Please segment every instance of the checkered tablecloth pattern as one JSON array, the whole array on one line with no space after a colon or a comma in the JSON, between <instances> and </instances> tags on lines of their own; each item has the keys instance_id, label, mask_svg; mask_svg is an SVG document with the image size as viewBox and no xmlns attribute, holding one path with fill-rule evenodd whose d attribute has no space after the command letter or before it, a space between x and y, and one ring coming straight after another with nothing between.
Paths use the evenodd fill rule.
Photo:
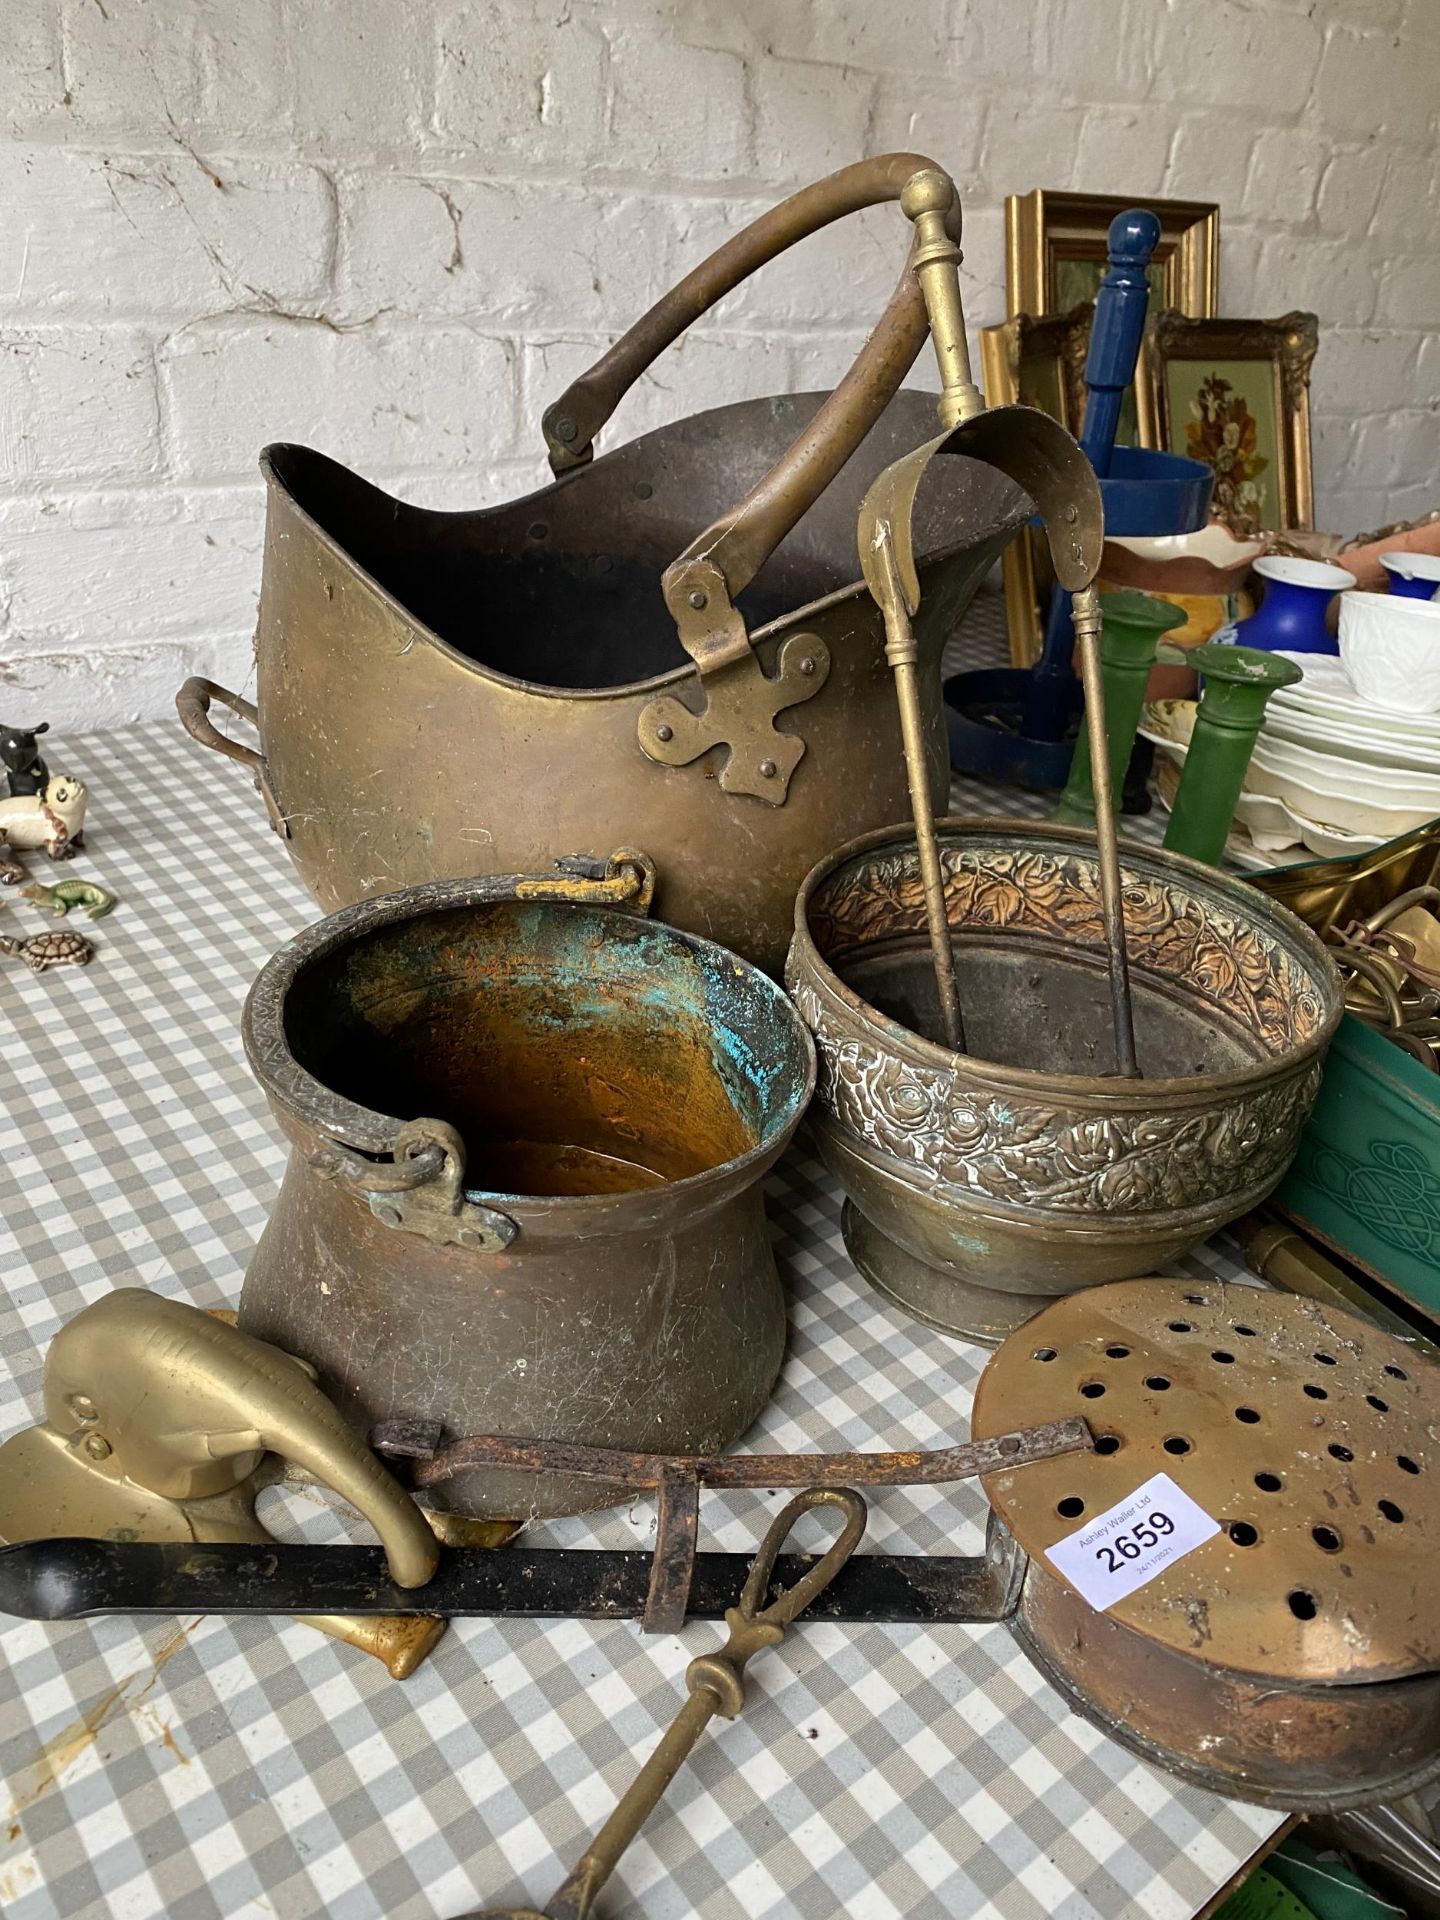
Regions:
<instances>
[{"instance_id":1,"label":"checkered tablecloth pattern","mask_svg":"<svg viewBox=\"0 0 1440 1920\"><path fill-rule=\"evenodd\" d=\"M652 1641L628 1624L462 1621L410 1682L394 1683L373 1659L298 1625L213 1618L7 1626L0 1634L0 1911L7 1920L446 1920L480 1903L544 1902L678 1706L687 1660L718 1641L713 1624ZM1192 1915L1243 1864L1280 1818L1174 1784L1074 1717L999 1626L934 1630L800 1625L781 1650L756 1661L745 1715L708 1735L627 1857L601 1905L658 1920L824 1920L841 1911L869 1920ZM172 723L70 741L63 755L91 784L94 817L73 873L103 879L123 903L94 929L94 965L36 976L11 962L0 977L5 1089L0 1184L0 1363L12 1384L0 1407L0 1437L39 1417L43 1350L68 1316L115 1285L144 1285L209 1306L233 1304L284 1158L238 1044L238 1013L248 982L274 948L313 913L242 774L196 749ZM934 1445L963 1437L983 1351L927 1331L870 1294L842 1251L837 1188L802 1149L781 1165L768 1194L791 1305L790 1350L777 1398L746 1444L766 1450ZM876 1495L869 1545L896 1551L978 1551L984 1499L972 1486ZM751 1550L779 1496L705 1496L701 1525L711 1545ZM643 1507L548 1530L565 1544L648 1543L652 1514ZM271 1524L319 1539L346 1537L348 1522L328 1505L272 1494ZM22 902L0 911L8 931L46 925ZM956 810L997 811L995 793L957 792ZM1191 1270L1233 1275L1224 1251L1206 1249Z\"/></svg>"}]
</instances>

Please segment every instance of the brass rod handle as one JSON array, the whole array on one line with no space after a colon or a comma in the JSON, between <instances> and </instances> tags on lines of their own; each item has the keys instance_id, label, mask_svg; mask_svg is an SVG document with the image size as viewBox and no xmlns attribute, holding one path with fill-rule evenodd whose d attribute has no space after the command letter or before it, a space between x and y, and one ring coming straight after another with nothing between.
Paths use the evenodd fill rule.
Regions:
<instances>
[{"instance_id":1,"label":"brass rod handle","mask_svg":"<svg viewBox=\"0 0 1440 1920\"><path fill-rule=\"evenodd\" d=\"M270 787L267 766L262 753L221 733L209 717L210 704L216 701L252 725L258 726L258 712L254 703L208 679L199 676L186 679L176 696L176 709L187 732L199 743L247 767L265 804L272 828L282 837L289 838L289 827Z\"/></svg>"},{"instance_id":2,"label":"brass rod handle","mask_svg":"<svg viewBox=\"0 0 1440 1920\"><path fill-rule=\"evenodd\" d=\"M214 700L253 725L258 723L257 709L253 703L206 678L192 677L186 680L176 695L176 709L187 732L198 742L248 767L260 778L264 775L265 765L262 755L253 748L223 735L209 718L209 707Z\"/></svg>"},{"instance_id":3,"label":"brass rod handle","mask_svg":"<svg viewBox=\"0 0 1440 1920\"><path fill-rule=\"evenodd\" d=\"M1072 617L1080 658L1091 771L1099 875L1107 953L1117 1071L1124 1078L1139 1078L1123 909L1123 896L1099 646L1101 620L1098 594L1091 584L1073 594Z\"/></svg>"},{"instance_id":4,"label":"brass rod handle","mask_svg":"<svg viewBox=\"0 0 1440 1920\"><path fill-rule=\"evenodd\" d=\"M736 1717L744 1703L744 1667L757 1652L781 1642L786 1628L825 1588L847 1562L866 1530L867 1510L862 1495L850 1488L809 1488L788 1503L771 1524L754 1559L739 1601L727 1613L728 1639L721 1649L692 1661L686 1673L689 1696L612 1813L541 1914L530 1908L489 1909L466 1916L464 1920L583 1920L629 1845L645 1823L713 1716ZM776 1559L802 1514L822 1506L836 1507L846 1516L842 1530L825 1554L768 1608L759 1610L771 1583Z\"/></svg>"},{"instance_id":5,"label":"brass rod handle","mask_svg":"<svg viewBox=\"0 0 1440 1920\"><path fill-rule=\"evenodd\" d=\"M921 155L903 152L874 156L839 170L784 200L729 240L673 287L545 411L542 423L552 468L557 474L590 460L594 439L630 387L661 354L700 317L757 270L802 239L855 212L899 196L911 176L936 164ZM922 317L913 352L923 343L923 305L907 272L915 315Z\"/></svg>"},{"instance_id":6,"label":"brass rod handle","mask_svg":"<svg viewBox=\"0 0 1440 1920\"><path fill-rule=\"evenodd\" d=\"M886 632L886 659L893 673L902 732L902 741L932 956L932 963L946 1044L953 1052L963 1052L966 1044L963 1016L959 1000L942 867L939 855L927 760L927 742L917 674L918 650L895 559L893 537L888 521L876 522L873 546L873 565Z\"/></svg>"},{"instance_id":7,"label":"brass rod handle","mask_svg":"<svg viewBox=\"0 0 1440 1920\"><path fill-rule=\"evenodd\" d=\"M890 301L849 371L779 460L735 508L703 530L665 572L662 588L686 649L706 673L744 652L749 638L732 603L851 457L899 388L924 343L927 304L909 258ZM873 157L825 178L778 205L721 248L675 287L545 413L543 424L553 468L558 474L591 458L594 435L644 369L696 319L755 270L791 245L852 212L901 197L907 183L918 174L948 190L947 212L936 212L929 231L960 234L959 202L946 175L922 155L897 153Z\"/></svg>"},{"instance_id":8,"label":"brass rod handle","mask_svg":"<svg viewBox=\"0 0 1440 1920\"><path fill-rule=\"evenodd\" d=\"M917 243L911 262L923 292L943 388L938 408L941 425L949 428L985 409L984 396L973 382L958 274L962 256L958 240L949 230L950 209L955 195L950 177L936 169L924 169L908 180L901 196L902 210L915 226Z\"/></svg>"}]
</instances>

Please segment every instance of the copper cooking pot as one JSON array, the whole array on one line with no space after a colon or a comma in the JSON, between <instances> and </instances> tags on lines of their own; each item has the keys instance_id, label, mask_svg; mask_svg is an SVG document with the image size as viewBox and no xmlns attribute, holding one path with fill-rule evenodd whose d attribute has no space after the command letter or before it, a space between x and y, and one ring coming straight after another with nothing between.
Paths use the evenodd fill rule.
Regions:
<instances>
[{"instance_id":1,"label":"copper cooking pot","mask_svg":"<svg viewBox=\"0 0 1440 1920\"><path fill-rule=\"evenodd\" d=\"M857 577L853 534L860 500L879 471L935 432L932 396L897 390L927 336L924 302L909 263L881 320L837 391L749 401L693 416L593 461L593 437L658 353L759 265L841 215L898 196L925 158L892 153L843 170L781 203L692 272L551 407L543 421L555 481L512 504L453 514L401 504L318 452L282 444L263 455L269 505L257 644L258 707L207 680L187 680L176 703L192 736L247 765L306 885L325 909L429 879L541 868L559 847L599 853L637 841L657 862L656 913L778 971L798 883L826 849L904 814L906 780L878 610ZM935 474L915 514L925 604L917 622L933 779L945 779L948 763L938 683L938 656L984 573L1029 511L1023 494L996 471L956 459ZM259 726L259 751L219 734L207 715L215 699Z\"/></svg>"}]
</instances>

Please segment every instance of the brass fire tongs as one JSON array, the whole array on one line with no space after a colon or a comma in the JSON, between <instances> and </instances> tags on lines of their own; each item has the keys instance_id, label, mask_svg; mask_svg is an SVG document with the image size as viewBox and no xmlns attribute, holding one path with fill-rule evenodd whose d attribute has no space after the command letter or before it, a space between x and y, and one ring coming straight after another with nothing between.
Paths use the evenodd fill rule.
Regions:
<instances>
[{"instance_id":1,"label":"brass fire tongs","mask_svg":"<svg viewBox=\"0 0 1440 1920\"><path fill-rule=\"evenodd\" d=\"M988 409L971 375L958 276L961 251L948 229L954 187L939 170L924 170L907 181L900 203L917 230L911 266L921 281L942 381L939 415L947 431L886 469L864 498L858 523L863 576L886 621L887 660L894 674L933 961L946 1044L959 1052L966 1045L935 825L917 673L918 651L911 623L921 598L913 550L912 512L921 480L935 456L960 454L994 467L1016 481L1032 499L1046 528L1057 583L1073 594L1073 618L1080 654L1094 798L1099 872L1118 1073L1138 1077L1099 647L1100 612L1094 584L1103 545L1103 502L1094 471L1070 433L1038 410L1020 407Z\"/></svg>"},{"instance_id":2,"label":"brass fire tongs","mask_svg":"<svg viewBox=\"0 0 1440 1920\"><path fill-rule=\"evenodd\" d=\"M528 1907L491 1908L465 1916L463 1920L583 1920L629 1845L644 1824L713 1717L736 1718L745 1703L745 1666L756 1653L780 1643L789 1624L827 1587L849 1559L864 1533L868 1508L859 1493L850 1488L811 1488L793 1498L772 1522L753 1561L738 1603L725 1611L729 1635L722 1648L691 1661L686 1673L688 1698L611 1815L542 1912ZM804 1512L823 1506L837 1507L846 1517L841 1533L824 1555L762 1610L782 1545Z\"/></svg>"}]
</instances>

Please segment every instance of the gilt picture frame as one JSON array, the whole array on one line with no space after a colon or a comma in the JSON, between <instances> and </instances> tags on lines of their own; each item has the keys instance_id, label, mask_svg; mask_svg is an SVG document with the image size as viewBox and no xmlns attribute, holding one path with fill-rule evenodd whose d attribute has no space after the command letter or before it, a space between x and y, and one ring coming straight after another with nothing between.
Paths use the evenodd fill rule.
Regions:
<instances>
[{"instance_id":1,"label":"gilt picture frame","mask_svg":"<svg viewBox=\"0 0 1440 1920\"><path fill-rule=\"evenodd\" d=\"M1154 211L1162 231L1150 267L1151 305L1212 318L1219 303L1219 207L1213 203L1158 199L1142 192L1131 196L1099 195L1039 189L1006 199L1008 326L1064 319L1091 304L1107 266L1109 226L1117 215L1136 205ZM1038 658L1043 634L1043 608L1048 597L1047 567L1033 532L1026 527L1010 545L1002 562L1011 664L1025 667ZM1134 389L1125 396L1118 439L1123 443L1159 446L1146 344L1142 346ZM992 404L1008 389L991 376L1010 349L997 340L983 364ZM1078 435L1084 403L1082 355L1077 404L1065 424Z\"/></svg>"},{"instance_id":2,"label":"gilt picture frame","mask_svg":"<svg viewBox=\"0 0 1440 1920\"><path fill-rule=\"evenodd\" d=\"M1037 407L1078 435L1085 403L1084 368L1094 307L1089 300L1064 314L1040 317L1023 313L980 331L981 363L985 394L991 406L1023 404ZM1011 664L1025 667L1038 658L1043 634L1043 610L1053 584L1043 543L1028 525L1005 547L1001 563Z\"/></svg>"},{"instance_id":3,"label":"gilt picture frame","mask_svg":"<svg viewBox=\"0 0 1440 1920\"><path fill-rule=\"evenodd\" d=\"M1128 196L1098 195L1040 189L1006 198L1008 314L1058 314L1093 296L1106 267L1108 227L1117 215L1136 205L1150 209L1160 222L1160 239L1151 262L1152 303L1198 318L1214 318L1219 306L1219 207L1215 203L1158 199L1143 192Z\"/></svg>"},{"instance_id":4,"label":"gilt picture frame","mask_svg":"<svg viewBox=\"0 0 1440 1920\"><path fill-rule=\"evenodd\" d=\"M1217 474L1211 510L1238 534L1308 528L1313 524L1313 479L1309 398L1310 373L1319 344L1316 315L1298 310L1272 320L1201 320L1167 309L1153 316L1147 327L1146 370L1159 446L1169 451L1201 460Z\"/></svg>"}]
</instances>

